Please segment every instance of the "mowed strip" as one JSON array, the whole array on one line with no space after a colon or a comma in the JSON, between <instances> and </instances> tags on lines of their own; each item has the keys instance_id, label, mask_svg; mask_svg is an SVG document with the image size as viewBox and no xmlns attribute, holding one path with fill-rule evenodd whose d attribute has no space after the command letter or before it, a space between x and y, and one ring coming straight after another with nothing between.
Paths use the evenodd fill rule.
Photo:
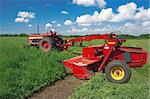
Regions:
<instances>
[{"instance_id":1,"label":"mowed strip","mask_svg":"<svg viewBox=\"0 0 150 99\"><path fill-rule=\"evenodd\" d=\"M68 98L71 99L103 99L132 99L130 98L137 99L148 99L149 95L149 84L148 79L144 76L141 75L141 74L134 70L132 70L132 75L131 79L128 83L122 84L117 84L109 82L105 79L105 75L103 74L99 74L86 83L82 84L78 89L76 89L75 93Z\"/></svg>"}]
</instances>

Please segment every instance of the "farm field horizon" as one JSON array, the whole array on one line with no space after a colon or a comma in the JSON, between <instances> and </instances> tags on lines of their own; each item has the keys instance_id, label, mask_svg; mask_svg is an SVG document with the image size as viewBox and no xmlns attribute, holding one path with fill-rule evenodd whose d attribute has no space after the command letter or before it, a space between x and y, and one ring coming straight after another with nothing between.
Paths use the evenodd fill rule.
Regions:
<instances>
[{"instance_id":1,"label":"farm field horizon","mask_svg":"<svg viewBox=\"0 0 150 99\"><path fill-rule=\"evenodd\" d=\"M150 0L0 0L0 79L0 99L150 99L150 4Z\"/></svg>"},{"instance_id":2,"label":"farm field horizon","mask_svg":"<svg viewBox=\"0 0 150 99\"><path fill-rule=\"evenodd\" d=\"M66 76L64 72L64 69L62 61L66 59L71 58L78 55L71 53L75 51L78 53L81 53L81 48L76 46L72 47L69 48L68 51L59 52L55 51L49 52L46 53L34 47L29 46L28 42L27 37L0 37L0 72L0 98L22 98L27 97L35 91L42 87L54 82L54 81L63 79ZM111 98L115 98L118 96L119 98L123 98L124 94L126 94L126 98L132 98L139 97L139 99L143 97L145 98L142 99L148 99L149 91L149 82L150 84L149 77L149 70L150 62L148 61L146 65L145 65L141 68L132 68L132 75L131 79L128 83L124 84L116 84L108 82L105 78L105 74L99 73L94 77L90 80L81 85L80 87L76 89L74 94L69 97L70 98L89 98L87 97L94 98L98 97L105 98L103 97ZM127 39L126 43L122 45L132 47L140 47L144 49L148 52L148 57L150 53L150 52L148 43L150 39ZM104 42L102 41L94 41L96 40L92 41L92 45L102 44ZM85 42L83 45L89 46L90 44ZM150 60L149 56L147 60Z\"/></svg>"}]
</instances>

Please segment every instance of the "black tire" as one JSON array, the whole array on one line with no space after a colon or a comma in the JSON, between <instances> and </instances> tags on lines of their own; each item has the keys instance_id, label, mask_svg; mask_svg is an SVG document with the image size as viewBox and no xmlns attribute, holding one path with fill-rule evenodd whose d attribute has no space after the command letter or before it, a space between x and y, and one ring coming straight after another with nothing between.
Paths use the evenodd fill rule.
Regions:
<instances>
[{"instance_id":1,"label":"black tire","mask_svg":"<svg viewBox=\"0 0 150 99\"><path fill-rule=\"evenodd\" d=\"M40 40L39 44L39 48L44 51L46 52L50 51L52 47L51 40L50 38L46 37L44 38L41 40ZM49 46L48 48L44 48L43 45L44 42L46 42L50 45Z\"/></svg>"},{"instance_id":2,"label":"black tire","mask_svg":"<svg viewBox=\"0 0 150 99\"><path fill-rule=\"evenodd\" d=\"M107 80L114 83L126 83L130 80L131 76L131 71L129 67L126 62L117 60L111 62L106 66L105 71ZM116 78L113 76L112 77L113 73L112 75L113 71L114 68L121 68L121 71L120 69L119 74L117 70L117 75L119 75L120 71L124 73L120 75L122 76L122 77L118 79L114 79Z\"/></svg>"},{"instance_id":3,"label":"black tire","mask_svg":"<svg viewBox=\"0 0 150 99\"><path fill-rule=\"evenodd\" d=\"M62 51L63 49L62 44L63 46L64 41L61 37L57 36L56 36L53 44L55 49L59 50L57 51Z\"/></svg>"}]
</instances>

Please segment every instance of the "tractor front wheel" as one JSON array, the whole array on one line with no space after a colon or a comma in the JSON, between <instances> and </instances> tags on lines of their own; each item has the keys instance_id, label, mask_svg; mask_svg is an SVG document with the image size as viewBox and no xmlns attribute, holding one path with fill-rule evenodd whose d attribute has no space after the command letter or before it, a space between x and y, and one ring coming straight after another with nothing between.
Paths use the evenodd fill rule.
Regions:
<instances>
[{"instance_id":1,"label":"tractor front wheel","mask_svg":"<svg viewBox=\"0 0 150 99\"><path fill-rule=\"evenodd\" d=\"M39 43L39 48L46 52L49 52L47 51L51 50L51 42L50 38L43 38Z\"/></svg>"},{"instance_id":2,"label":"tractor front wheel","mask_svg":"<svg viewBox=\"0 0 150 99\"><path fill-rule=\"evenodd\" d=\"M131 76L131 71L128 65L126 65L128 64L122 61L121 61L116 60L111 62L106 66L105 70L106 74L106 79L107 77L108 81L110 81L114 83L126 83L130 80Z\"/></svg>"}]
</instances>

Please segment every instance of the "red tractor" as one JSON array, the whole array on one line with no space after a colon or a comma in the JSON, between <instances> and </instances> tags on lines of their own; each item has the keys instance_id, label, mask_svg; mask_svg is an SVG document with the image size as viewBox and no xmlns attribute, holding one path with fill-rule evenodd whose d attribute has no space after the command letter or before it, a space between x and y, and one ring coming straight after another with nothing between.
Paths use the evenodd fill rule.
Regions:
<instances>
[{"instance_id":1,"label":"red tractor","mask_svg":"<svg viewBox=\"0 0 150 99\"><path fill-rule=\"evenodd\" d=\"M114 33L109 34L97 35L93 35L75 38L67 40L64 40L56 33L51 32L50 34L38 35L33 35L29 36L29 38L30 44L34 44L33 41L38 38L37 43L36 41L37 46L38 46L45 51L47 51L51 49L52 48L56 48L60 50L66 50L69 46L73 46L75 43L80 42L81 46L83 41L88 41L97 39L101 39L105 40L106 43L102 45L91 46L85 47L82 48L82 55L69 59L63 61L64 65L67 69L68 70L72 72L76 78L85 79L89 79L95 75L95 72L99 72L101 71L106 74L106 78L110 81L116 83L125 83L129 81L131 76L131 72L130 67L142 67L147 61L147 52L141 48L129 47L120 46L127 40L118 38L117 35L113 34Z\"/></svg>"},{"instance_id":2,"label":"red tractor","mask_svg":"<svg viewBox=\"0 0 150 99\"><path fill-rule=\"evenodd\" d=\"M29 40L29 44L33 46L37 46L35 47L42 49L44 51L48 51L52 49L53 48L60 50L63 50L63 47L64 41L61 37L61 35L55 32L50 31L50 33L42 34L37 34L29 35L28 40Z\"/></svg>"}]
</instances>

